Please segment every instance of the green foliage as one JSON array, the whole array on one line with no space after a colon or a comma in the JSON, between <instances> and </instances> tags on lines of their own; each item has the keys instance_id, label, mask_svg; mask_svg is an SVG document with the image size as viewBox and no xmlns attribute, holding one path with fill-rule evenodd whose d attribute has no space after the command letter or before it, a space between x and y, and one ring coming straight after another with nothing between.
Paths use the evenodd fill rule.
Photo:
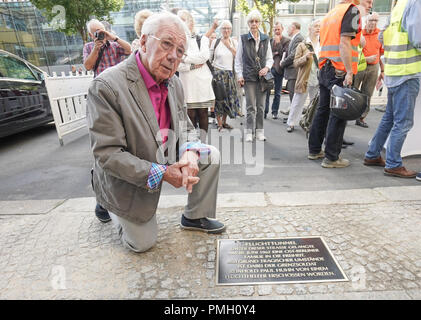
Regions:
<instances>
[{"instance_id":1,"label":"green foliage","mask_svg":"<svg viewBox=\"0 0 421 320\"><path fill-rule=\"evenodd\" d=\"M272 32L274 20L278 13L276 9L276 4L284 1L282 0L253 0L254 7L250 8L247 0L238 0L237 9L238 10L246 15L252 10L257 9L262 15L263 21L269 23L269 34L267 28L266 24L264 22L262 25L264 33L267 33L272 37ZM301 0L285 0L291 2L298 2Z\"/></svg>"},{"instance_id":2,"label":"green foliage","mask_svg":"<svg viewBox=\"0 0 421 320\"><path fill-rule=\"evenodd\" d=\"M54 24L55 29L70 35L71 34L79 33L82 37L83 41L87 42L87 35L86 24L93 16L99 20L111 20L109 12L118 11L124 6L124 0L52 0L30 0L42 13L49 22Z\"/></svg>"}]
</instances>

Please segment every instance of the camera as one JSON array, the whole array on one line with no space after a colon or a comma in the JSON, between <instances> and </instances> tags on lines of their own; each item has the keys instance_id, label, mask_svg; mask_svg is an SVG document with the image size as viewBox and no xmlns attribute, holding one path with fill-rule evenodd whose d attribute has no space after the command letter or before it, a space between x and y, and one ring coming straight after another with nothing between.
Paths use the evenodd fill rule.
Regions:
<instances>
[{"instance_id":1,"label":"camera","mask_svg":"<svg viewBox=\"0 0 421 320\"><path fill-rule=\"evenodd\" d=\"M105 36L105 33L104 32L100 30L101 31L97 31L94 33L94 37L98 40L104 40Z\"/></svg>"}]
</instances>

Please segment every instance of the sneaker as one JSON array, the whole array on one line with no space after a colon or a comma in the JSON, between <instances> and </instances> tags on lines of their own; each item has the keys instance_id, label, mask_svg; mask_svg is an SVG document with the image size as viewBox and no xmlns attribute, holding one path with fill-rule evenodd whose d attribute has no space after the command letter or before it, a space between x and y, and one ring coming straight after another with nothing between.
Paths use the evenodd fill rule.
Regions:
<instances>
[{"instance_id":1,"label":"sneaker","mask_svg":"<svg viewBox=\"0 0 421 320\"><path fill-rule=\"evenodd\" d=\"M382 158L381 156L377 157L379 158L373 159L364 158L364 165L369 166L378 166L385 167L385 162Z\"/></svg>"},{"instance_id":2,"label":"sneaker","mask_svg":"<svg viewBox=\"0 0 421 320\"><path fill-rule=\"evenodd\" d=\"M309 153L308 158L310 160L314 160L321 159L325 157L325 154L323 150L322 149L319 153L315 154Z\"/></svg>"},{"instance_id":3,"label":"sneaker","mask_svg":"<svg viewBox=\"0 0 421 320\"><path fill-rule=\"evenodd\" d=\"M289 115L289 110L284 111L286 110L281 110L280 112L285 115Z\"/></svg>"},{"instance_id":4,"label":"sneaker","mask_svg":"<svg viewBox=\"0 0 421 320\"><path fill-rule=\"evenodd\" d=\"M249 134L246 134L245 141L246 142L252 142L253 140L253 136L250 132Z\"/></svg>"},{"instance_id":5,"label":"sneaker","mask_svg":"<svg viewBox=\"0 0 421 320\"><path fill-rule=\"evenodd\" d=\"M350 164L349 160L340 158L337 159L339 160L333 161L332 161L326 158L324 158L321 164L322 167L325 168L341 168L348 167Z\"/></svg>"},{"instance_id":6,"label":"sneaker","mask_svg":"<svg viewBox=\"0 0 421 320\"><path fill-rule=\"evenodd\" d=\"M294 130L294 126L288 126L287 131L289 133L293 132Z\"/></svg>"},{"instance_id":7,"label":"sneaker","mask_svg":"<svg viewBox=\"0 0 421 320\"><path fill-rule=\"evenodd\" d=\"M375 109L376 110L380 112L385 112L386 110L386 106L376 106Z\"/></svg>"},{"instance_id":8,"label":"sneaker","mask_svg":"<svg viewBox=\"0 0 421 320\"><path fill-rule=\"evenodd\" d=\"M189 219L182 215L180 225L182 229L200 231L212 234L215 234L222 233L226 228L224 224L214 219L205 218L195 219Z\"/></svg>"},{"instance_id":9,"label":"sneaker","mask_svg":"<svg viewBox=\"0 0 421 320\"><path fill-rule=\"evenodd\" d=\"M104 222L102 223L106 223L110 221L111 221L111 219L107 210L97 203L95 209L95 214L99 221Z\"/></svg>"},{"instance_id":10,"label":"sneaker","mask_svg":"<svg viewBox=\"0 0 421 320\"><path fill-rule=\"evenodd\" d=\"M267 119L267 113L264 114L264 119Z\"/></svg>"},{"instance_id":11,"label":"sneaker","mask_svg":"<svg viewBox=\"0 0 421 320\"><path fill-rule=\"evenodd\" d=\"M264 135L264 130L258 129L260 130L256 130L256 139L259 141L266 141L266 137Z\"/></svg>"},{"instance_id":12,"label":"sneaker","mask_svg":"<svg viewBox=\"0 0 421 320\"><path fill-rule=\"evenodd\" d=\"M272 117L272 119L277 120L275 119L279 119L278 118L277 114L273 114Z\"/></svg>"},{"instance_id":13,"label":"sneaker","mask_svg":"<svg viewBox=\"0 0 421 320\"><path fill-rule=\"evenodd\" d=\"M384 170L384 174L389 176L393 176L403 178L413 178L417 176L417 172L416 172L412 170L407 170L403 165L402 167L394 168L385 168Z\"/></svg>"},{"instance_id":14,"label":"sneaker","mask_svg":"<svg viewBox=\"0 0 421 320\"><path fill-rule=\"evenodd\" d=\"M357 119L355 123L355 124L364 128L368 128L368 124L364 121L360 119Z\"/></svg>"},{"instance_id":15,"label":"sneaker","mask_svg":"<svg viewBox=\"0 0 421 320\"><path fill-rule=\"evenodd\" d=\"M416 180L421 181L421 172L418 172L416 176Z\"/></svg>"}]
</instances>

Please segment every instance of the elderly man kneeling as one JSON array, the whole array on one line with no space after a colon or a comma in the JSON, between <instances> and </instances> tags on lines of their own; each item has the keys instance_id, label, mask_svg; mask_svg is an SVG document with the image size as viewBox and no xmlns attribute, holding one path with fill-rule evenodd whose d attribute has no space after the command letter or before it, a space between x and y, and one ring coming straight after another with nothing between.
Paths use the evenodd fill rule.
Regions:
<instances>
[{"instance_id":1,"label":"elderly man kneeling","mask_svg":"<svg viewBox=\"0 0 421 320\"><path fill-rule=\"evenodd\" d=\"M224 231L225 225L215 220L217 191L220 168L220 155L218 150L212 146L201 144L188 117L181 81L174 75L187 49L188 30L179 17L168 13L159 13L148 18L143 26L140 47L126 60L115 67L107 70L93 80L88 92L87 115L91 144L94 157L94 170L93 183L97 201L108 210L124 245L136 252L143 252L152 247L157 241L157 229L156 211L163 182L167 182L176 188L185 187L189 194L188 201L181 219L181 225L183 229L202 231L210 233L219 233Z\"/></svg>"}]
</instances>

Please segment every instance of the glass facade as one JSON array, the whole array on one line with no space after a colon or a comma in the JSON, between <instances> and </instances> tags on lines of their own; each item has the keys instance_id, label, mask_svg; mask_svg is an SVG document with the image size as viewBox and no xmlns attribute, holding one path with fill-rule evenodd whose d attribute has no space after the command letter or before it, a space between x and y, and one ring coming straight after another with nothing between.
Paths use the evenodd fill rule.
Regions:
<instances>
[{"instance_id":1,"label":"glass facade","mask_svg":"<svg viewBox=\"0 0 421 320\"><path fill-rule=\"evenodd\" d=\"M72 65L80 66L83 62L82 52L83 44L80 35L67 36L51 28L39 10L32 5L30 1L0 0L0 48L20 56L51 74L53 72L70 71ZM196 21L196 32L201 33L206 32L215 17L222 19L233 19L233 35L237 35L247 32L247 28L244 15L237 13L233 16L232 8L234 0L125 0L124 7L118 12L111 13L113 24L112 28L119 37L131 43L136 37L133 25L135 15L137 11L147 8L155 12L165 9L178 8L184 8L191 11ZM295 20L302 24L302 33L306 36L309 23L316 18L321 18L335 5L335 0L302 0L296 3L282 2L277 7L279 15L277 18L286 26ZM380 25L385 21L390 11L392 0L375 0L373 10L381 14ZM248 0L252 6L252 0Z\"/></svg>"}]
</instances>

